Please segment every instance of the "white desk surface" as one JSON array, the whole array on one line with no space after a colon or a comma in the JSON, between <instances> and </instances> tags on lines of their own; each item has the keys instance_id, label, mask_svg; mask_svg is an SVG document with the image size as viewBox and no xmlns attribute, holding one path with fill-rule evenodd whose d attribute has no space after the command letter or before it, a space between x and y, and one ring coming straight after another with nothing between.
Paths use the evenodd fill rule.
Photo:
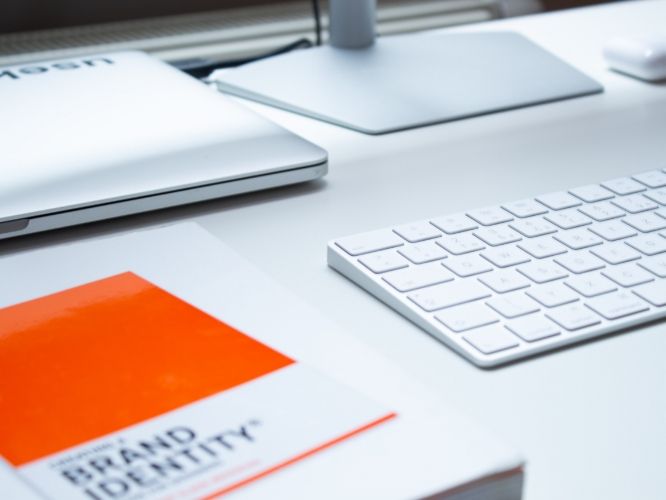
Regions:
<instances>
[{"instance_id":1,"label":"white desk surface","mask_svg":"<svg viewBox=\"0 0 666 500\"><path fill-rule=\"evenodd\" d=\"M382 136L368 136L259 105L250 106L330 151L330 172L324 181L44 234L3 243L1 253L176 220L195 219L269 275L426 384L447 403L495 430L528 457L525 500L600 499L666 499L666 322L661 322L492 371L478 369L326 266L325 249L328 239L399 223L454 212L666 166L666 85L650 85L607 71L601 56L602 43L613 35L665 30L666 0L652 0L586 8L477 25L463 29L516 29L604 84L604 94Z\"/></svg>"}]
</instances>

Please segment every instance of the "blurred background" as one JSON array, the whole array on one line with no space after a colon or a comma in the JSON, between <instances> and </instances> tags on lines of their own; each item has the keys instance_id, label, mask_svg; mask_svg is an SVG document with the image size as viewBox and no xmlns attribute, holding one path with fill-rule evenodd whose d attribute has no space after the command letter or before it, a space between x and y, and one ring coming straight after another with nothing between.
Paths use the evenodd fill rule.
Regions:
<instances>
[{"instance_id":1,"label":"blurred background","mask_svg":"<svg viewBox=\"0 0 666 500\"><path fill-rule=\"evenodd\" d=\"M130 49L146 50L169 61L193 58L207 58L220 61L252 57L303 39L314 41L313 1L306 0L89 0L1 0L0 5L0 64L11 64L56 57L65 57L103 51ZM597 0L378 0L378 30L380 34L408 32L582 6L601 2ZM321 0L322 25L326 26L326 2Z\"/></svg>"}]
</instances>

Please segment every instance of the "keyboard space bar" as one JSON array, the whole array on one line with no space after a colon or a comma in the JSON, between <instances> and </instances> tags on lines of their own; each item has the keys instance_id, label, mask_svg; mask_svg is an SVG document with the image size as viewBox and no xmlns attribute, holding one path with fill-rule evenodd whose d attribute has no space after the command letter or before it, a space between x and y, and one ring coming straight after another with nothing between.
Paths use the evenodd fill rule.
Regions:
<instances>
[{"instance_id":1,"label":"keyboard space bar","mask_svg":"<svg viewBox=\"0 0 666 500\"><path fill-rule=\"evenodd\" d=\"M470 281L459 281L451 283L445 283L421 289L408 295L408 298L415 303L425 311L429 312L448 307L484 298L490 296L488 289L474 279Z\"/></svg>"}]
</instances>

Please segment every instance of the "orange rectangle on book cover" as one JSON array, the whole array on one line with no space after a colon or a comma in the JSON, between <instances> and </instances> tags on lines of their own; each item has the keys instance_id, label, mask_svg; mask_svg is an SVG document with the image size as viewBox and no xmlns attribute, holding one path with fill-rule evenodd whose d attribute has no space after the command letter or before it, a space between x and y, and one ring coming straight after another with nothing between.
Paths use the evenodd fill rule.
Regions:
<instances>
[{"instance_id":1,"label":"orange rectangle on book cover","mask_svg":"<svg viewBox=\"0 0 666 500\"><path fill-rule=\"evenodd\" d=\"M294 361L134 274L128 272L9 307L0 310L0 416L0 454L16 467L65 449L108 434L244 383L288 365Z\"/></svg>"}]
</instances>

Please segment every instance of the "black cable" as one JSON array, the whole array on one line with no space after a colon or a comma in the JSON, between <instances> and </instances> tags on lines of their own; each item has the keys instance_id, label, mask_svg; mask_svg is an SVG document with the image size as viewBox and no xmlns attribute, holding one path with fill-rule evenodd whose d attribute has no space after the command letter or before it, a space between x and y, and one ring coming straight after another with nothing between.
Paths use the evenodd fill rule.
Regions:
<instances>
[{"instance_id":1,"label":"black cable","mask_svg":"<svg viewBox=\"0 0 666 500\"><path fill-rule=\"evenodd\" d=\"M218 69L234 67L286 53L299 48L308 48L313 46L312 41L307 38L302 38L289 44L269 52L251 58L239 59L221 62L212 62L208 60L197 59L180 61L175 61L172 65L184 72L196 78L202 79L207 77L214 71ZM315 44L318 46L322 44L322 35L321 16L319 0L311 0L314 20L315 24Z\"/></svg>"},{"instance_id":2,"label":"black cable","mask_svg":"<svg viewBox=\"0 0 666 500\"><path fill-rule=\"evenodd\" d=\"M196 78L205 78L218 69L235 67L292 51L301 48L308 48L313 46L313 42L305 37L296 41L269 52L254 57L241 59L230 60L222 62L212 62L197 60L178 61L171 64L184 72Z\"/></svg>"},{"instance_id":3,"label":"black cable","mask_svg":"<svg viewBox=\"0 0 666 500\"><path fill-rule=\"evenodd\" d=\"M322 29L321 22L320 7L319 0L312 0L312 4L315 27L316 45L318 46L322 45Z\"/></svg>"}]
</instances>

